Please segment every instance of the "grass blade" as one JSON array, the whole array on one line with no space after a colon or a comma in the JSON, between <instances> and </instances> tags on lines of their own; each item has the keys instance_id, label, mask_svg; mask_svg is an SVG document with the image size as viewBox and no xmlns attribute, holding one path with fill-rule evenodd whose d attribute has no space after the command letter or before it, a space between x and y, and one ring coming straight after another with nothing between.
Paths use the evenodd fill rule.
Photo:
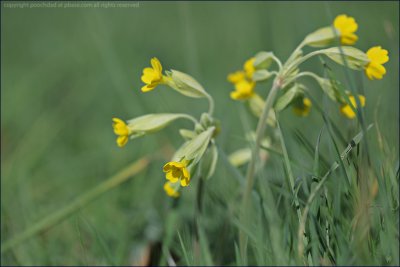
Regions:
<instances>
[{"instance_id":1,"label":"grass blade","mask_svg":"<svg viewBox=\"0 0 400 267\"><path fill-rule=\"evenodd\" d=\"M144 157L131 164L127 167L95 187L87 192L76 198L73 202L49 215L42 220L33 225L12 239L4 242L1 247L1 254L16 246L22 242L36 235L45 230L47 230L64 220L70 215L76 212L87 205L95 199L103 194L116 187L141 171L146 168L150 161L145 157Z\"/></svg>"}]
</instances>

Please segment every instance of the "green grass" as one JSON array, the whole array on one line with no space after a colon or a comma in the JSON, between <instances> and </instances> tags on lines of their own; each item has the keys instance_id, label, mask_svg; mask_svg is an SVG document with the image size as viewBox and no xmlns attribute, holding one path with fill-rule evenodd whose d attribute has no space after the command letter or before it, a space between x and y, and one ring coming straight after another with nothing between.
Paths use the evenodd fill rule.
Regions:
<instances>
[{"instance_id":1,"label":"green grass","mask_svg":"<svg viewBox=\"0 0 400 267\"><path fill-rule=\"evenodd\" d=\"M198 2L186 3L140 2L140 8L87 9L83 8L1 8L1 247L22 233L66 207L129 165L145 156L151 157L149 166L112 190L106 190L97 198L50 225L45 225L33 234L1 254L1 265L128 265L138 261L139 256L151 251L151 265L170 264L171 258L179 265L245 265L304 264L399 265L399 130L398 126L399 114L399 6L398 2ZM308 32L330 24L334 16L343 12L355 17L359 25L357 47L364 51L377 44L389 50L390 60L386 65L387 73L382 81L369 81L362 72L346 71L326 59L328 65L344 87L364 92L367 100L362 123L345 119L339 113L337 104L326 98L314 82L304 79L314 103L310 116L299 119L288 109L278 114L283 140L267 129L273 143L265 166L257 175L251 201L249 223L243 224L238 220L246 167L236 169L227 162L228 153L249 145L244 135L256 127L257 121L242 104L229 98L232 87L226 81L226 75L239 68L246 59L261 50L272 51L281 59L286 59ZM204 184L201 215L198 211L196 192L200 182L195 178L179 200L169 199L163 192L164 175L161 168L183 141L177 130L192 126L188 121L178 121L161 132L131 141L122 150L116 146L111 124L112 116L128 119L148 113L165 112L186 112L198 117L207 107L207 101L186 98L163 86L145 95L140 92L142 70L154 55L160 59L165 69L176 69L194 76L216 100L216 118L221 120L222 130L217 140L219 156L216 174ZM298 238L299 220L290 183L292 178L301 210L308 206L306 259L298 255ZM342 162L339 156L355 136L370 124L374 125ZM327 70L316 57L303 66L323 77ZM238 231L244 231L248 237L246 258L240 254ZM265 98L271 84L257 86L257 91ZM311 203L307 203L320 181L325 181ZM375 178L380 189L373 199L371 189ZM324 175L335 162L339 166L324 180Z\"/></svg>"}]
</instances>

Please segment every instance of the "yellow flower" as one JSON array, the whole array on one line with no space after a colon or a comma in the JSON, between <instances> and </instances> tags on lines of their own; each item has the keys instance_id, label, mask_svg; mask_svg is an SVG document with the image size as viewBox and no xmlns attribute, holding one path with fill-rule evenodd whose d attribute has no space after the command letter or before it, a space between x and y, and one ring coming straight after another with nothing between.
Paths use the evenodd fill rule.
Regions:
<instances>
[{"instance_id":1,"label":"yellow flower","mask_svg":"<svg viewBox=\"0 0 400 267\"><path fill-rule=\"evenodd\" d=\"M252 79L252 77L255 71L254 62L256 58L252 57L245 62L243 66L243 71L237 71L228 75L227 80L235 85L235 90L230 95L232 99L237 100L243 100L248 99L254 95L254 88L256 84Z\"/></svg>"},{"instance_id":2,"label":"yellow flower","mask_svg":"<svg viewBox=\"0 0 400 267\"><path fill-rule=\"evenodd\" d=\"M243 100L248 99L254 95L254 92L255 82L249 81L245 79L235 84L235 91L231 92L231 98L235 100Z\"/></svg>"},{"instance_id":3,"label":"yellow flower","mask_svg":"<svg viewBox=\"0 0 400 267\"><path fill-rule=\"evenodd\" d=\"M381 46L376 46L371 48L366 52L367 56L370 61L370 62L366 65L365 72L367 76L370 80L377 79L382 79L384 74L386 73L386 70L383 64L389 61L388 52L388 51L384 49L383 50Z\"/></svg>"},{"instance_id":4,"label":"yellow flower","mask_svg":"<svg viewBox=\"0 0 400 267\"><path fill-rule=\"evenodd\" d=\"M131 134L131 130L128 127L125 122L120 119L116 118L113 118L113 125L114 133L119 136L118 137L116 141L118 146L121 147L123 147L128 141L129 135Z\"/></svg>"},{"instance_id":5,"label":"yellow flower","mask_svg":"<svg viewBox=\"0 0 400 267\"><path fill-rule=\"evenodd\" d=\"M352 109L350 105L346 104L345 104L340 107L340 112L345 116L350 119L353 119L356 115L356 114ZM364 96L360 95L359 96L359 101L361 105L361 107L364 107L365 105L366 100ZM349 96L349 99L352 105L352 106L356 108L357 106L356 100L354 96Z\"/></svg>"},{"instance_id":6,"label":"yellow flower","mask_svg":"<svg viewBox=\"0 0 400 267\"><path fill-rule=\"evenodd\" d=\"M181 186L185 187L189 185L190 179L190 173L187 168L188 162L190 161L186 160L183 160L179 162L168 162L168 163L164 165L163 170L166 174L166 179L173 183L180 181Z\"/></svg>"},{"instance_id":7,"label":"yellow flower","mask_svg":"<svg viewBox=\"0 0 400 267\"><path fill-rule=\"evenodd\" d=\"M229 74L227 78L229 82L233 83L234 84L235 84L245 79L245 73L242 71L236 71L236 72Z\"/></svg>"},{"instance_id":8,"label":"yellow flower","mask_svg":"<svg viewBox=\"0 0 400 267\"><path fill-rule=\"evenodd\" d=\"M171 197L176 198L180 196L180 194L177 190L176 184L174 184L170 182L166 182L163 187L165 192L166 192L167 195Z\"/></svg>"},{"instance_id":9,"label":"yellow flower","mask_svg":"<svg viewBox=\"0 0 400 267\"><path fill-rule=\"evenodd\" d=\"M157 58L155 58L155 57L151 59L151 68L149 67L143 69L143 74L141 78L141 79L146 85L141 88L142 92L147 92L152 90L159 84L163 83L162 66L160 62Z\"/></svg>"},{"instance_id":10,"label":"yellow flower","mask_svg":"<svg viewBox=\"0 0 400 267\"><path fill-rule=\"evenodd\" d=\"M252 79L252 77L255 71L254 63L255 59L254 57L253 57L249 59L245 62L243 67L246 75L248 79Z\"/></svg>"},{"instance_id":11,"label":"yellow flower","mask_svg":"<svg viewBox=\"0 0 400 267\"><path fill-rule=\"evenodd\" d=\"M296 115L301 116L306 116L309 114L312 104L311 100L308 98L304 97L300 102L294 104L296 105L293 106L293 110Z\"/></svg>"},{"instance_id":12,"label":"yellow flower","mask_svg":"<svg viewBox=\"0 0 400 267\"><path fill-rule=\"evenodd\" d=\"M345 45L352 45L358 40L358 36L354 34L357 30L358 29L358 25L353 17L350 17L346 15L342 14L337 16L334 21L334 27L339 31L340 39L341 43Z\"/></svg>"}]
</instances>

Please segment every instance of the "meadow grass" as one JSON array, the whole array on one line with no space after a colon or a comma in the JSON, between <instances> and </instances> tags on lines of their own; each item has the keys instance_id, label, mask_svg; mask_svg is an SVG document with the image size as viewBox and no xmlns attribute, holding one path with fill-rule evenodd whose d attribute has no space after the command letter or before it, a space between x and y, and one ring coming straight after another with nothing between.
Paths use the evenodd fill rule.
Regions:
<instances>
[{"instance_id":1,"label":"meadow grass","mask_svg":"<svg viewBox=\"0 0 400 267\"><path fill-rule=\"evenodd\" d=\"M177 265L399 265L399 150L398 146L399 92L399 6L398 2L231 2L184 3L141 2L138 8L91 9L1 8L1 265L128 265L132 264ZM334 75L346 88L365 94L367 101L360 120L349 120L339 115L338 106L323 95L313 81L303 80L310 90L313 107L309 117L298 118L288 109L279 114L279 135L268 129L266 133L272 140L272 147L260 147L269 154L264 166L256 174L245 221L240 220L241 198L245 184L246 167L236 168L229 163L228 155L238 149L250 145L244 134L255 129L258 120L240 103L229 99L231 85L226 82L226 75L239 67L244 60L261 50L272 51L280 58L287 58L306 34L322 26L329 25L335 16L343 12L355 17L360 26L358 48L365 50L374 45L385 47L390 55L385 78L379 81L368 81L363 73L345 70L326 59L307 62L304 66L322 76ZM207 102L188 99L163 86L147 94L140 93L142 69L153 55L159 57L165 67L181 70L194 76L216 100L215 117L221 120L222 130L217 140L219 157L216 174L203 184L196 178L178 200L169 199L161 189L165 179L161 168L182 141L177 129L189 126L188 122L178 121L161 132L131 141L122 150L116 146L110 119L115 116L130 118L154 112L189 112L196 116L206 109ZM117 173L139 160L143 166L121 176ZM239 232L243 232L247 240L244 255L239 240ZM266 98L271 83L256 88Z\"/></svg>"}]
</instances>

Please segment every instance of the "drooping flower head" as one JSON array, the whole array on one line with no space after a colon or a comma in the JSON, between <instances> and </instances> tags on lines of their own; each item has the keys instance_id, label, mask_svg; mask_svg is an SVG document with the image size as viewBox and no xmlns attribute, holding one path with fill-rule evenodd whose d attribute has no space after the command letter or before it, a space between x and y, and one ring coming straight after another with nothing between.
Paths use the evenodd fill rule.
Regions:
<instances>
[{"instance_id":1,"label":"drooping flower head","mask_svg":"<svg viewBox=\"0 0 400 267\"><path fill-rule=\"evenodd\" d=\"M141 88L142 92L147 92L152 90L158 85L162 83L163 83L162 66L159 60L155 57L151 59L151 66L153 67L148 67L143 69L143 74L141 78L141 79L146 85Z\"/></svg>"},{"instance_id":2,"label":"drooping flower head","mask_svg":"<svg viewBox=\"0 0 400 267\"><path fill-rule=\"evenodd\" d=\"M179 185L180 184L174 183L172 183L168 181L164 184L163 188L167 195L174 198L178 198L180 195L180 194L177 189L178 189Z\"/></svg>"},{"instance_id":3,"label":"drooping flower head","mask_svg":"<svg viewBox=\"0 0 400 267\"><path fill-rule=\"evenodd\" d=\"M343 45L352 45L358 40L358 36L354 33L358 30L358 25L353 17L350 17L344 14L340 15L338 15L335 19L333 24L335 28L339 33L340 40Z\"/></svg>"},{"instance_id":4,"label":"drooping flower head","mask_svg":"<svg viewBox=\"0 0 400 267\"><path fill-rule=\"evenodd\" d=\"M299 99L299 101L295 101L293 107L293 111L296 115L301 116L307 116L309 113L311 109L312 105L312 103L310 99L306 97Z\"/></svg>"},{"instance_id":5,"label":"drooping flower head","mask_svg":"<svg viewBox=\"0 0 400 267\"><path fill-rule=\"evenodd\" d=\"M355 118L356 114L353 110L350 105L346 104L343 104L340 108L340 112L345 116L350 119L351 119ZM358 95L360 104L361 104L361 107L364 107L365 105L366 100L364 96L360 95ZM353 107L357 107L357 105L355 97L351 95L350 97L349 95L349 99Z\"/></svg>"},{"instance_id":6,"label":"drooping flower head","mask_svg":"<svg viewBox=\"0 0 400 267\"><path fill-rule=\"evenodd\" d=\"M370 80L378 79L382 79L384 74L386 74L386 70L383 64L389 61L388 52L388 51L384 49L383 50L381 46L376 46L371 48L366 52L367 56L370 61L366 66L365 71L365 72L367 76Z\"/></svg>"},{"instance_id":7,"label":"drooping flower head","mask_svg":"<svg viewBox=\"0 0 400 267\"><path fill-rule=\"evenodd\" d=\"M128 142L129 136L131 133L131 131L125 122L118 118L113 118L113 126L114 132L118 137L116 141L117 145L120 147L122 147Z\"/></svg>"},{"instance_id":8,"label":"drooping flower head","mask_svg":"<svg viewBox=\"0 0 400 267\"><path fill-rule=\"evenodd\" d=\"M176 183L176 182L180 181L181 186L185 187L189 185L190 179L190 173L188 169L187 168L189 161L187 160L182 160L179 162L169 162L164 165L163 170L166 174L166 179L172 183Z\"/></svg>"}]
</instances>

